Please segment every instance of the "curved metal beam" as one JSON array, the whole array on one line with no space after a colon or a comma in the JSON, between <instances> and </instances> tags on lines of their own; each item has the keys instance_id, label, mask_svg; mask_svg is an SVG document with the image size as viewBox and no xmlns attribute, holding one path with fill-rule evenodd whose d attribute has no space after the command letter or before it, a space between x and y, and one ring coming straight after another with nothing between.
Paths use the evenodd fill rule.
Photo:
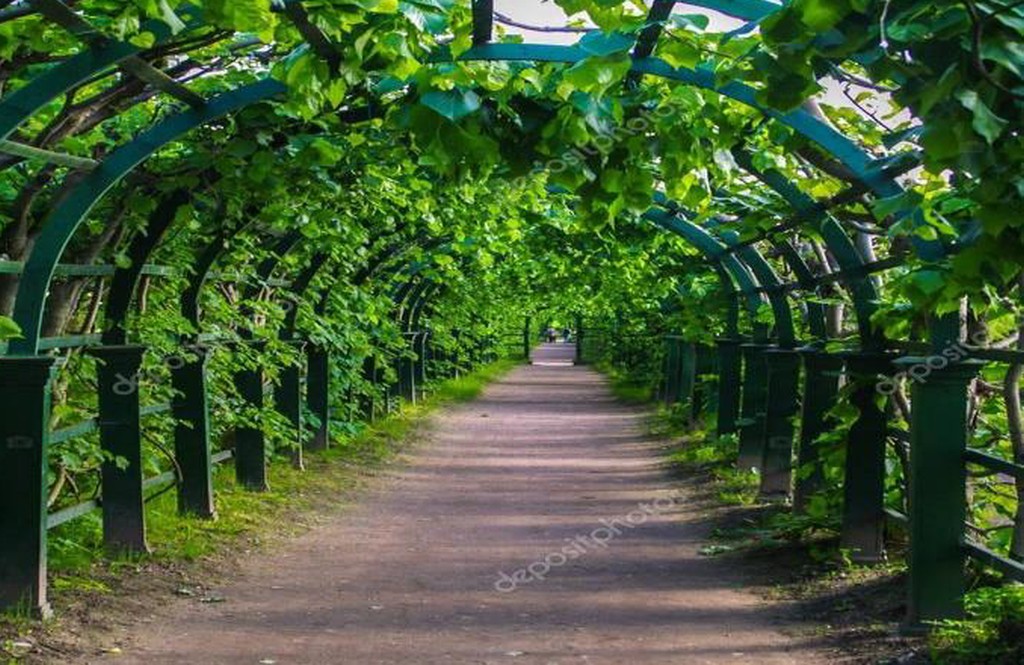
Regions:
<instances>
[{"instance_id":1,"label":"curved metal beam","mask_svg":"<svg viewBox=\"0 0 1024 665\"><path fill-rule=\"evenodd\" d=\"M126 175L161 148L200 126L255 103L273 98L285 91L284 85L274 80L266 79L212 98L204 108L193 109L171 116L111 153L101 165L78 183L44 221L41 233L27 262L20 282L13 317L21 328L24 337L11 341L8 355L36 355L39 351L42 318L49 284L61 255L75 232L98 201Z\"/></svg>"},{"instance_id":2,"label":"curved metal beam","mask_svg":"<svg viewBox=\"0 0 1024 665\"><path fill-rule=\"evenodd\" d=\"M653 57L634 60L630 71L655 76L712 91L755 109L787 126L817 145L852 171L859 180L880 197L885 198L901 195L904 191L896 181L885 172L885 161L873 159L851 141L804 109L781 112L760 105L756 99L756 90L748 85L733 81L720 86L716 81L714 71L703 69L674 68L663 60ZM473 47L460 55L457 60L552 62L575 64L588 58L590 54L575 46L535 44L487 44ZM947 254L940 241L929 241L915 236L913 243L917 253L923 260L938 260ZM434 61L451 61L450 56L439 54ZM925 222L915 219L915 225Z\"/></svg>"}]
</instances>

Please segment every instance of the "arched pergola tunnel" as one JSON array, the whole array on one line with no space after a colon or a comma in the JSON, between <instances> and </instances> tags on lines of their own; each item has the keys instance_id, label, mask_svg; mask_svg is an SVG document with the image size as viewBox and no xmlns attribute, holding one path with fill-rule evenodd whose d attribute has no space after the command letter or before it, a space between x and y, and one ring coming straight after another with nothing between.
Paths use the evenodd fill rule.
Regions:
<instances>
[{"instance_id":1,"label":"arched pergola tunnel","mask_svg":"<svg viewBox=\"0 0 1024 665\"><path fill-rule=\"evenodd\" d=\"M212 273L237 237L254 234L272 246L240 294L235 343L240 361L233 378L238 395L256 410L264 404L265 368L252 360L265 345L252 306L268 288L291 289L277 341L300 349L304 364L274 368L274 406L294 431L292 460L301 466L301 449L328 446L336 350L308 339L301 328L298 303L311 303L316 316L327 317L338 256L304 237L302 228L261 230L254 210L239 223L216 220L205 246L194 254L180 310L191 331L177 336L182 361L170 371L175 400L159 409L143 407L138 389L123 391L124 377L139 377L147 347L130 343L128 316L150 262L194 193L180 188L163 197L143 230L129 241L124 264L112 268L100 340L44 337L48 296L56 277L89 274L84 268L60 264L65 252L100 203L152 157L187 139L190 133L264 105L286 104L293 91L271 75L202 96L145 54L182 41L181 32L204 30L202 11L181 10L183 25L175 32L163 20L146 23L150 49L103 36L84 16L58 0L30 0L0 10L4 20L40 19L81 38L80 53L53 64L0 100L0 151L66 168L64 191L50 205L22 265L10 268L19 278L11 317L21 331L0 360L0 429L4 511L0 525L0 604L24 603L46 613L46 529L100 505L96 500L47 517L47 448L56 438L50 430L51 385L56 371L52 349L85 346L98 358L98 427L106 461L101 477L105 540L114 549L145 551L144 491L154 483L142 480L142 426L144 417L168 409L173 417L180 510L202 517L214 516L207 365L210 340L202 334L201 302ZM760 469L762 493L769 496L792 495L799 511L825 481L814 442L835 423L829 413L840 398L840 372L852 387L848 399L860 413L850 429L843 480L843 544L861 561L884 558L886 446L891 435L888 414L876 403L878 381L929 359L902 355L914 348L941 358L944 351L963 342L956 313L929 317L926 345L888 339L873 321L882 294L872 277L912 261L937 265L972 237L944 243L926 233L910 234L914 258L897 254L877 260L857 248L862 236L830 211L852 201L894 199L906 194L896 178L918 165L914 158L878 158L807 108L779 112L760 103L756 88L736 79L722 84L708 68L675 67L655 55L676 2L654 1L642 32L625 36L630 60L624 90L652 81L720 96L793 134L851 175L853 183L827 200L815 200L781 171L757 166L752 147L738 143L730 152L748 185L788 207L788 217L768 230L744 230L741 222L755 210L690 211L657 189L644 219L695 248L718 279L726 301L723 337L717 338L713 361L696 357L689 330L670 335L664 394L669 401L693 402L696 366L717 367L717 433L739 435L739 465ZM964 543L966 461L1020 474L1018 466L967 449L967 387L980 360L1017 361L1003 352L971 349L975 362L945 363L913 386L907 523L910 534L910 622L956 616L964 592L964 559L968 554L1014 577L1022 577L1022 567L976 543ZM417 236L398 229L355 272L351 284L383 283L405 350L389 356L395 379L389 382L377 352L357 359L364 379L379 385L379 395L345 395L372 418L378 398L416 400L428 374L432 334L423 322L449 290L445 272L424 274L439 256L459 267L467 255L443 235ZM171 100L149 127L94 161L9 141L25 123L68 95L116 71L141 86L143 98ZM582 46L494 42L492 3L472 2L472 44L459 53L440 45L427 55L434 65L478 62L572 67L604 55ZM331 74L339 74L345 45L334 43L311 9L294 0L274 4ZM254 490L266 488L267 441L259 426L236 427L233 457L239 483ZM834 354L824 294L839 285L855 317L856 347ZM687 3L756 24L781 10L768 2L726 3L703 0ZM415 84L401 97L383 95L346 108L341 120L357 122L415 101ZM476 363L486 359L497 341L486 336L469 342ZM277 276L288 256L305 254L297 274ZM259 48L259 41L243 37L230 46L232 55ZM799 243L818 243L824 248L815 266ZM913 230L929 226L919 210L905 220ZM319 422L311 437L303 433L304 412ZM812 471L793 482L795 465ZM475 273L471 261L460 270L467 279Z\"/></svg>"}]
</instances>

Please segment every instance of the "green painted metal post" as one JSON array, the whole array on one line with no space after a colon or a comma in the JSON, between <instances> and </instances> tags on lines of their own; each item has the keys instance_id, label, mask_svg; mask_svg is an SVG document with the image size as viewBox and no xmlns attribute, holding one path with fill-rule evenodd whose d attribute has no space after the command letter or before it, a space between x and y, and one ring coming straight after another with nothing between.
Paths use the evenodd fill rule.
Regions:
<instances>
[{"instance_id":1,"label":"green painted metal post","mask_svg":"<svg viewBox=\"0 0 1024 665\"><path fill-rule=\"evenodd\" d=\"M739 430L739 452L737 466L742 469L760 468L763 463L764 451L765 415L767 395L767 366L764 355L767 344L741 344L740 349L743 359L743 380L741 418L737 423Z\"/></svg>"},{"instance_id":2,"label":"green painted metal post","mask_svg":"<svg viewBox=\"0 0 1024 665\"><path fill-rule=\"evenodd\" d=\"M414 375L418 392L418 399L425 399L427 395L427 386L429 373L428 368L428 364L430 361L430 333L427 329L418 333L415 345L416 350L415 371Z\"/></svg>"},{"instance_id":3,"label":"green painted metal post","mask_svg":"<svg viewBox=\"0 0 1024 665\"><path fill-rule=\"evenodd\" d=\"M893 358L887 354L874 352L844 354L848 374L854 384L851 401L860 413L848 432L843 494L844 498L841 538L841 547L849 550L853 561L859 563L875 563L885 560L884 539L885 516L884 511L885 449L888 432L887 416L879 405L882 395L878 387L880 378L893 374Z\"/></svg>"},{"instance_id":4,"label":"green painted metal post","mask_svg":"<svg viewBox=\"0 0 1024 665\"><path fill-rule=\"evenodd\" d=\"M523 346L523 356L525 362L530 362L532 346L532 337L531 333L532 319L530 316L526 316L524 322L524 327L522 333L523 338L522 342Z\"/></svg>"},{"instance_id":5,"label":"green painted metal post","mask_svg":"<svg viewBox=\"0 0 1024 665\"><path fill-rule=\"evenodd\" d=\"M51 613L47 598L47 459L52 379L56 372L55 359L50 357L0 357L0 507L0 610L26 610L41 618L49 617Z\"/></svg>"},{"instance_id":6,"label":"green painted metal post","mask_svg":"<svg viewBox=\"0 0 1024 665\"><path fill-rule=\"evenodd\" d=\"M235 431L235 462L236 478L239 484L252 491L265 491L269 489L267 477L265 439L262 429L258 424L238 426ZM263 382L264 374L261 367L253 367L237 371L234 376L235 385L240 395L250 408L261 409L264 404Z\"/></svg>"},{"instance_id":7,"label":"green painted metal post","mask_svg":"<svg viewBox=\"0 0 1024 665\"><path fill-rule=\"evenodd\" d=\"M835 423L828 418L827 413L835 405L838 392L839 375L843 365L842 359L814 347L805 347L799 350L803 360L805 374L797 464L798 469L793 496L793 508L796 513L805 513L811 497L824 488L824 470L818 447L815 443L819 437L832 429Z\"/></svg>"},{"instance_id":8,"label":"green painted metal post","mask_svg":"<svg viewBox=\"0 0 1024 665\"><path fill-rule=\"evenodd\" d=\"M680 341L678 337L673 335L667 335L664 339L665 346L663 400L666 405L671 405L679 401L680 360L679 356L680 346Z\"/></svg>"},{"instance_id":9,"label":"green painted metal post","mask_svg":"<svg viewBox=\"0 0 1024 665\"><path fill-rule=\"evenodd\" d=\"M311 344L306 347L307 374L306 385L306 408L319 420L319 426L306 443L307 447L311 450L326 450L330 445L330 352L321 346ZM369 408L372 412L372 400Z\"/></svg>"},{"instance_id":10,"label":"green painted metal post","mask_svg":"<svg viewBox=\"0 0 1024 665\"><path fill-rule=\"evenodd\" d=\"M363 359L362 376L365 382L370 383L369 393L361 396L360 407L361 415L366 422L372 423L375 418L375 407L376 401L375 397L376 389L376 361L375 356L371 355Z\"/></svg>"},{"instance_id":11,"label":"green painted metal post","mask_svg":"<svg viewBox=\"0 0 1024 665\"><path fill-rule=\"evenodd\" d=\"M281 369L279 377L279 383L274 386L274 399L275 409L290 423L292 430L290 456L294 468L304 470L303 440L304 436L302 420L301 401L302 394L301 377L301 368L297 365L291 365Z\"/></svg>"},{"instance_id":12,"label":"green painted metal post","mask_svg":"<svg viewBox=\"0 0 1024 665\"><path fill-rule=\"evenodd\" d=\"M715 372L715 355L710 347L705 344L694 344L694 386L692 402L691 415L693 421L698 421L708 407L708 401L711 396L708 389L708 382L704 377Z\"/></svg>"},{"instance_id":13,"label":"green painted metal post","mask_svg":"<svg viewBox=\"0 0 1024 665\"><path fill-rule=\"evenodd\" d=\"M721 338L716 341L718 360L718 377L717 418L716 431L719 437L737 432L741 397L742 357L740 351L740 340L725 338Z\"/></svg>"},{"instance_id":14,"label":"green painted metal post","mask_svg":"<svg viewBox=\"0 0 1024 665\"><path fill-rule=\"evenodd\" d=\"M415 333L406 333L406 342L409 348L404 350L397 360L398 382L398 395L404 400L414 405L417 401L416 392L415 367L415 359L410 353L415 351Z\"/></svg>"},{"instance_id":15,"label":"green painted metal post","mask_svg":"<svg viewBox=\"0 0 1024 665\"><path fill-rule=\"evenodd\" d=\"M692 410L694 398L694 393L696 382L696 366L697 360L695 346L692 342L681 339L677 340L679 364L677 400L685 404Z\"/></svg>"},{"instance_id":16,"label":"green painted metal post","mask_svg":"<svg viewBox=\"0 0 1024 665\"><path fill-rule=\"evenodd\" d=\"M392 414L398 407L397 401L400 395L399 388L400 375L399 364L399 359L395 358L393 362L393 368L397 377L394 381L385 385L385 371L383 367L377 366L375 383L379 386L383 386L382 390L384 401L384 410L386 414Z\"/></svg>"},{"instance_id":17,"label":"green painted metal post","mask_svg":"<svg viewBox=\"0 0 1024 665\"><path fill-rule=\"evenodd\" d=\"M799 392L800 358L798 353L791 349L767 349L763 354L767 369L767 389L764 428L764 448L761 466L760 495L769 498L788 498L791 488L793 461L794 419L799 410L800 398Z\"/></svg>"},{"instance_id":18,"label":"green painted metal post","mask_svg":"<svg viewBox=\"0 0 1024 665\"><path fill-rule=\"evenodd\" d=\"M907 624L912 627L920 626L922 622L959 617L963 611L963 596L966 590L965 553L962 546L966 513L966 471L963 458L968 439L967 423L968 385L984 363L971 360L950 364L944 356L938 355L927 358L901 358L897 364L913 378L917 367L928 369L927 375L913 381L911 392L912 399L909 500L910 534L908 602Z\"/></svg>"},{"instance_id":19,"label":"green painted metal post","mask_svg":"<svg viewBox=\"0 0 1024 665\"><path fill-rule=\"evenodd\" d=\"M110 552L147 552L142 462L142 433L140 411L139 378L145 347L140 345L103 346L90 350L90 354L99 359L97 371L99 412L98 419L101 447L104 453L101 474L102 513L104 544Z\"/></svg>"},{"instance_id":20,"label":"green painted metal post","mask_svg":"<svg viewBox=\"0 0 1024 665\"><path fill-rule=\"evenodd\" d=\"M458 378L460 375L460 350L459 341L461 337L461 331L458 329L453 329L451 334L456 343L453 351L448 360L451 362L451 378Z\"/></svg>"},{"instance_id":21,"label":"green painted metal post","mask_svg":"<svg viewBox=\"0 0 1024 665\"><path fill-rule=\"evenodd\" d=\"M579 365L584 364L584 337L583 316L577 316L575 320L576 333L575 338L575 351L574 364Z\"/></svg>"},{"instance_id":22,"label":"green painted metal post","mask_svg":"<svg viewBox=\"0 0 1024 665\"><path fill-rule=\"evenodd\" d=\"M172 414L175 420L174 437L175 457L182 476L178 488L178 510L180 514L212 519L216 516L213 491L208 399L206 381L206 369L209 353L208 348L193 345L183 348L185 355L178 359L171 368L172 386L176 394L172 402Z\"/></svg>"}]
</instances>

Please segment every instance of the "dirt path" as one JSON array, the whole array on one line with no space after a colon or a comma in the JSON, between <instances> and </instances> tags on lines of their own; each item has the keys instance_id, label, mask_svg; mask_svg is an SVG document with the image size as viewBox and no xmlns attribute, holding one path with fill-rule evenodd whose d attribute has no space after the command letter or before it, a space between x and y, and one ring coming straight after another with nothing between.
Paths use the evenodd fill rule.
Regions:
<instances>
[{"instance_id":1,"label":"dirt path","mask_svg":"<svg viewBox=\"0 0 1024 665\"><path fill-rule=\"evenodd\" d=\"M117 663L315 664L464 664L627 665L712 663L809 664L827 661L810 646L778 632L780 610L739 589L740 581L728 562L698 556L707 528L698 511L670 487L651 442L641 439L642 418L636 410L615 403L601 377L585 367L537 365L517 369L476 401L439 415L430 441L419 449L411 463L350 513L299 538L276 553L256 557L243 565L244 575L219 590L226 602L204 605L184 600L130 641ZM570 346L558 345L542 352L546 360L564 358ZM514 571L531 567L528 582Z\"/></svg>"}]
</instances>

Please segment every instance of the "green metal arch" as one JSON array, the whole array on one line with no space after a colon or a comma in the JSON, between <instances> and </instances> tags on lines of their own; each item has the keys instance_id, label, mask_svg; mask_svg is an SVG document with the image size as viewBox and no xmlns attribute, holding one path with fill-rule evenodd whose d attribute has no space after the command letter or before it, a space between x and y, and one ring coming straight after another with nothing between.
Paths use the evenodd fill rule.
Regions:
<instances>
[{"instance_id":1,"label":"green metal arch","mask_svg":"<svg viewBox=\"0 0 1024 665\"><path fill-rule=\"evenodd\" d=\"M144 50L126 42L113 41L97 46L91 46L32 79L29 83L0 100L0 139L6 139L23 123L46 105L124 60L140 53ZM155 36L155 44L160 44L173 36L170 28L164 21L152 20L145 23L140 29ZM195 22L190 20L190 24L194 27Z\"/></svg>"},{"instance_id":2,"label":"green metal arch","mask_svg":"<svg viewBox=\"0 0 1024 665\"><path fill-rule=\"evenodd\" d=\"M252 104L275 97L285 91L284 85L272 79L266 79L214 97L202 109L191 109L170 117L116 150L94 171L84 178L44 221L43 229L25 266L15 303L14 318L21 328L24 337L11 341L9 355L34 355L38 353L42 318L48 288L58 261L71 238L90 211L109 189L156 151L195 128Z\"/></svg>"},{"instance_id":3,"label":"green metal arch","mask_svg":"<svg viewBox=\"0 0 1024 665\"><path fill-rule=\"evenodd\" d=\"M841 270L850 275L841 280L851 295L857 320L861 345L866 348L880 347L885 343L882 335L871 323L871 317L876 310L879 296L874 285L866 275L859 275L857 270L864 267L864 262L849 237L835 219L780 172L773 170L761 171L754 166L747 151L734 151L734 156L741 168L760 180L777 193L800 215L816 228L839 265Z\"/></svg>"},{"instance_id":4,"label":"green metal arch","mask_svg":"<svg viewBox=\"0 0 1024 665\"><path fill-rule=\"evenodd\" d=\"M888 198L904 193L902 189L885 171L883 163L872 159L854 143L803 109L783 113L761 106L756 99L756 89L735 81L718 86L713 71L701 69L674 68L659 58L648 57L634 60L631 71L680 82L718 93L757 110L789 127L817 145L848 168L879 197ZM591 56L577 46L530 44L486 44L472 47L458 57L457 61L530 61L575 64ZM923 260L936 260L945 256L945 249L940 242L914 237L913 242L917 253Z\"/></svg>"},{"instance_id":5,"label":"green metal arch","mask_svg":"<svg viewBox=\"0 0 1024 665\"><path fill-rule=\"evenodd\" d=\"M34 355L37 351L46 290L59 257L74 231L103 194L133 168L162 146L193 128L225 114L282 93L285 86L275 81L267 79L219 96L200 109L195 109L173 116L117 150L94 172L75 188L63 206L52 212L46 223L39 244L29 257L15 307L15 319L23 329L24 337L11 344L10 353ZM781 113L757 105L754 88L735 82L717 86L712 73L704 70L675 69L657 58L643 58L633 62L632 71L658 76L711 90L758 109L812 140L853 171L866 184L880 196L894 196L902 189L850 141L803 110ZM488 44L474 47L461 56L459 60L524 60L575 63L586 58L587 54L577 47L525 44ZM922 258L939 258L945 253L941 243L919 239L914 241Z\"/></svg>"},{"instance_id":6,"label":"green metal arch","mask_svg":"<svg viewBox=\"0 0 1024 665\"><path fill-rule=\"evenodd\" d=\"M720 279L726 274L730 277L730 287L735 283L739 283L739 290L744 296L747 310L752 320L754 336L757 341L768 341L768 327L756 321L756 315L764 301L760 293L759 285L745 264L718 243L705 229L666 210L651 208L643 214L644 218L663 228L684 238L712 261L721 265L723 272L718 272Z\"/></svg>"}]
</instances>

